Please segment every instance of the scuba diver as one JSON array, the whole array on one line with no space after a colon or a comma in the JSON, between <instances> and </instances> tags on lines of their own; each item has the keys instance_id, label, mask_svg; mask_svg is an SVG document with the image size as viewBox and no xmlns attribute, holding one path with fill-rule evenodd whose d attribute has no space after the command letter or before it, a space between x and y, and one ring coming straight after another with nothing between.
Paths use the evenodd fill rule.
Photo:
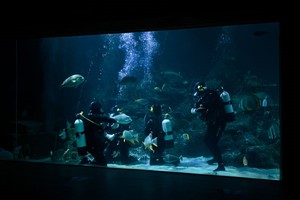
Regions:
<instances>
[{"instance_id":1,"label":"scuba diver","mask_svg":"<svg viewBox=\"0 0 300 200\"><path fill-rule=\"evenodd\" d=\"M165 142L164 138L165 134L163 131L162 126L162 122L164 118L162 116L161 105L160 105L156 103L151 106L150 111L145 117L145 122L146 124L144 132L147 137L151 132L152 134L152 138L157 138L157 146L153 145L152 150L151 152L150 150L150 165L160 165L165 164L164 158L163 157L163 153L165 149Z\"/></svg>"},{"instance_id":2,"label":"scuba diver","mask_svg":"<svg viewBox=\"0 0 300 200\"><path fill-rule=\"evenodd\" d=\"M204 82L197 82L194 87L195 92L193 96L198 99L191 110L191 114L199 114L199 118L206 123L207 127L206 132L204 138L204 142L207 146L213 157L212 159L206 162L211 165L217 162L218 166L214 171L225 171L225 167L223 161L221 151L218 145L220 139L226 126L226 115L223 101L220 96L218 92L214 90L208 89Z\"/></svg>"},{"instance_id":3,"label":"scuba diver","mask_svg":"<svg viewBox=\"0 0 300 200\"><path fill-rule=\"evenodd\" d=\"M85 133L86 147L86 154L81 161L80 164L85 164L90 163L102 166L107 166L107 162L104 155L105 143L105 129L110 126L117 122L116 120L105 115L103 111L102 106L98 101L95 100L90 103L88 116L85 116L81 113L76 115L77 119L81 118L83 120Z\"/></svg>"},{"instance_id":4,"label":"scuba diver","mask_svg":"<svg viewBox=\"0 0 300 200\"><path fill-rule=\"evenodd\" d=\"M130 131L132 130L130 126L132 121L131 117L123 113L122 113L120 108L118 108L116 114L111 114L110 117L116 120L116 123L108 130L109 134L107 134L107 146L105 150L105 156L107 160L108 163L112 162L116 162L120 161L122 165L123 164L131 164L137 161L138 160L134 157L129 155L129 150L131 146L131 142L136 142L131 138L124 137L124 131Z\"/></svg>"}]
</instances>

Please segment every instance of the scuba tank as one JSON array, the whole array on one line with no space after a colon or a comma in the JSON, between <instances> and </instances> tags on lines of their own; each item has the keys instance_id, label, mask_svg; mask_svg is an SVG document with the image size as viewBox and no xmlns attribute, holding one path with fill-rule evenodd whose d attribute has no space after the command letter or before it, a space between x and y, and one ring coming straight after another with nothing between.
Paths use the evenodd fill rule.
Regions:
<instances>
[{"instance_id":1,"label":"scuba tank","mask_svg":"<svg viewBox=\"0 0 300 200\"><path fill-rule=\"evenodd\" d=\"M168 115L166 115L164 120L162 122L162 128L165 134L164 139L165 143L165 147L168 148L173 148L174 146L174 141L173 136L172 127L170 119L168 119Z\"/></svg>"},{"instance_id":2,"label":"scuba tank","mask_svg":"<svg viewBox=\"0 0 300 200\"><path fill-rule=\"evenodd\" d=\"M268 97L269 96L265 96L265 97L262 102L261 105L262 108L266 109L268 106L268 99L267 101Z\"/></svg>"},{"instance_id":3,"label":"scuba tank","mask_svg":"<svg viewBox=\"0 0 300 200\"><path fill-rule=\"evenodd\" d=\"M82 120L80 119L76 119L74 123L76 138L76 142L78 153L81 157L82 156L86 155L87 152L86 147L86 140L84 130L84 124Z\"/></svg>"},{"instance_id":4,"label":"scuba tank","mask_svg":"<svg viewBox=\"0 0 300 200\"><path fill-rule=\"evenodd\" d=\"M230 122L235 121L235 116L231 100L229 93L223 89L223 88L222 86L222 91L220 95L221 99L222 99L224 104L225 114L226 122Z\"/></svg>"}]
</instances>

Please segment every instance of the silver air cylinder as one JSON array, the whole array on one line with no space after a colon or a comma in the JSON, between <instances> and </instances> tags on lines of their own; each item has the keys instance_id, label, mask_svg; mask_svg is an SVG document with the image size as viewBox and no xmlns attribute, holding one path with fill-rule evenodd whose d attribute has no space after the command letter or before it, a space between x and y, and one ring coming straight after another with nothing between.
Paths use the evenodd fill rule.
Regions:
<instances>
[{"instance_id":1,"label":"silver air cylinder","mask_svg":"<svg viewBox=\"0 0 300 200\"><path fill-rule=\"evenodd\" d=\"M85 155L86 153L86 140L84 130L84 124L82 120L80 119L76 119L74 123L75 130L76 136L76 140L77 148L79 155Z\"/></svg>"},{"instance_id":2,"label":"silver air cylinder","mask_svg":"<svg viewBox=\"0 0 300 200\"><path fill-rule=\"evenodd\" d=\"M224 103L224 107L226 115L226 121L229 122L230 122L235 120L235 117L233 107L232 105L230 96L228 92L224 90L220 95L220 96Z\"/></svg>"},{"instance_id":3,"label":"silver air cylinder","mask_svg":"<svg viewBox=\"0 0 300 200\"><path fill-rule=\"evenodd\" d=\"M174 147L174 140L172 130L172 125L170 120L168 119L164 119L162 122L162 128L165 133L164 139L165 141L165 146L166 148L170 148Z\"/></svg>"}]
</instances>

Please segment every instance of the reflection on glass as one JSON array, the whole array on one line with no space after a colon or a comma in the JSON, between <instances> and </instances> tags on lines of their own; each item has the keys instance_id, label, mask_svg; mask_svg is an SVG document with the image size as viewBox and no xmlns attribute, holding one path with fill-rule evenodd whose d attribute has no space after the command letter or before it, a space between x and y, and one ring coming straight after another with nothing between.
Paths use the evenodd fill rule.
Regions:
<instances>
[{"instance_id":1,"label":"reflection on glass","mask_svg":"<svg viewBox=\"0 0 300 200\"><path fill-rule=\"evenodd\" d=\"M156 170L185 173L218 175L265 179L280 180L281 134L280 130L279 63L279 23L261 23L254 24L199 28L76 36L68 36L17 40L18 85L17 92L17 132L10 140L9 145L1 147L1 159L14 159L29 162L42 162L62 164L104 166L96 160L106 159L107 167L118 168ZM207 125L199 113L191 114L191 108L199 100L195 94L199 88L193 86L198 82L204 82L207 89L216 90L222 88L230 94L223 109L230 104L235 120L227 123L218 143L225 169L218 171L214 171L218 165L216 160L211 161L216 147L210 151L204 140ZM146 131L149 120L154 112L156 104L160 106L158 127L153 127ZM91 113L104 116L114 121L103 121L91 117ZM99 103L100 107L96 107L94 111L91 105L94 101ZM100 136L89 136L90 129ZM88 128L92 123L95 128Z\"/></svg>"}]
</instances>

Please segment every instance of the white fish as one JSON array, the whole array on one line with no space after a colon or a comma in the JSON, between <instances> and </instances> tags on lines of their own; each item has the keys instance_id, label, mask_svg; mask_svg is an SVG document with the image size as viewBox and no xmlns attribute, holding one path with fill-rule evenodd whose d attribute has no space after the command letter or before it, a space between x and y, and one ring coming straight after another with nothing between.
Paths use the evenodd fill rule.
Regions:
<instances>
[{"instance_id":1,"label":"white fish","mask_svg":"<svg viewBox=\"0 0 300 200\"><path fill-rule=\"evenodd\" d=\"M72 87L76 88L85 81L85 78L81 75L77 74L73 74L75 75L72 75L63 81L63 82L60 86L61 88L68 87Z\"/></svg>"},{"instance_id":2,"label":"white fish","mask_svg":"<svg viewBox=\"0 0 300 200\"><path fill-rule=\"evenodd\" d=\"M130 143L135 144L137 141L137 143L139 142L138 138L138 134L136 132L135 134L133 130L124 130L122 136L119 137L124 139L124 143L126 141L132 142Z\"/></svg>"},{"instance_id":3,"label":"white fish","mask_svg":"<svg viewBox=\"0 0 300 200\"><path fill-rule=\"evenodd\" d=\"M123 113L119 114L115 116L113 116L111 117L117 121L117 123L122 124L128 124L132 122L132 118L129 116Z\"/></svg>"},{"instance_id":4,"label":"white fish","mask_svg":"<svg viewBox=\"0 0 300 200\"><path fill-rule=\"evenodd\" d=\"M153 145L157 147L157 137L153 139L152 138L152 133L150 133L145 139L143 143L145 147L146 150L147 148L154 152L153 147Z\"/></svg>"}]
</instances>

